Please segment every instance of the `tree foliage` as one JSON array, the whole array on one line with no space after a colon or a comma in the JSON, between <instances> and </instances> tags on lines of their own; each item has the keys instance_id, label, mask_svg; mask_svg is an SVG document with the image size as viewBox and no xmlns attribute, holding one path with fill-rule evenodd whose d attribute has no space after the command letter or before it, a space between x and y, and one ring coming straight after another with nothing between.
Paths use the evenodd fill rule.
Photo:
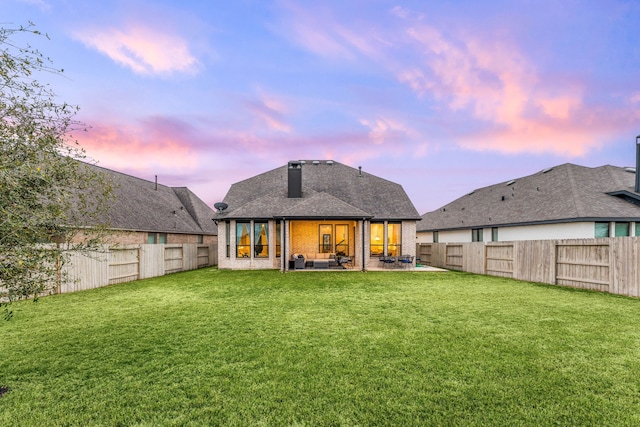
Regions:
<instances>
[{"instance_id":1,"label":"tree foliage","mask_svg":"<svg viewBox=\"0 0 640 427\"><path fill-rule=\"evenodd\" d=\"M96 245L107 226L99 223L109 201L110 187L95 170L87 165L85 153L73 138L72 132L83 130L84 126L73 118L79 108L58 101L49 85L38 80L37 76L61 74L62 70L53 68L51 60L30 45L18 45L14 40L24 37L45 37L30 23L27 27L0 28L0 142L2 149L0 160L0 267L0 307L4 308L6 318L10 317L9 303L19 299L32 298L54 291L65 278L61 271L68 251L90 249Z\"/></svg>"}]
</instances>

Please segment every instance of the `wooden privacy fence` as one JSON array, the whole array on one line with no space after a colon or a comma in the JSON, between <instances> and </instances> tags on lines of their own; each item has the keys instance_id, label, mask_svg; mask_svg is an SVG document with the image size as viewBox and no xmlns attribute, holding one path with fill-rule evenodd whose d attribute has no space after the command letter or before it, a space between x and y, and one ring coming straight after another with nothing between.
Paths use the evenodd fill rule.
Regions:
<instances>
[{"instance_id":1,"label":"wooden privacy fence","mask_svg":"<svg viewBox=\"0 0 640 427\"><path fill-rule=\"evenodd\" d=\"M418 243L416 253L422 264L454 270L511 278L521 280L596 290L622 295L640 297L640 237L614 237L616 238L498 242L448 243Z\"/></svg>"},{"instance_id":2,"label":"wooden privacy fence","mask_svg":"<svg viewBox=\"0 0 640 427\"><path fill-rule=\"evenodd\" d=\"M70 254L70 259L63 267L68 276L67 283L62 283L58 288L58 293L65 293L95 288L141 279L160 276L176 272L217 265L217 244L143 244L142 245L102 246L99 251L89 253L79 252Z\"/></svg>"}]
</instances>

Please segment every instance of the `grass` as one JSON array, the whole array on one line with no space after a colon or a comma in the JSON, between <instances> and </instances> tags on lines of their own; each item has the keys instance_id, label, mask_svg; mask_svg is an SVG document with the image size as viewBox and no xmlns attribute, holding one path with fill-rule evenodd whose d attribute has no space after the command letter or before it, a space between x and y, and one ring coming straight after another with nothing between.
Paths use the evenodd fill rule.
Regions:
<instances>
[{"instance_id":1,"label":"grass","mask_svg":"<svg viewBox=\"0 0 640 427\"><path fill-rule=\"evenodd\" d=\"M78 293L54 296L14 305L14 319L0 324L0 387L9 388L0 398L0 425L51 426L61 425L154 426L241 425L640 425L640 300L462 273L374 272L280 274L272 271L236 272L205 269Z\"/></svg>"}]
</instances>

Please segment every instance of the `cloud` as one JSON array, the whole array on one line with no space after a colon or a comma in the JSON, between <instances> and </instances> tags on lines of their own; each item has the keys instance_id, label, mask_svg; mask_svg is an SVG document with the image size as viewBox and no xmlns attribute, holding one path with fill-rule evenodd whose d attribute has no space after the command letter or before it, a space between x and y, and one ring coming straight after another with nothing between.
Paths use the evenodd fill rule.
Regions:
<instances>
[{"instance_id":1,"label":"cloud","mask_svg":"<svg viewBox=\"0 0 640 427\"><path fill-rule=\"evenodd\" d=\"M258 118L260 122L266 124L268 129L286 133L291 132L291 127L285 120L285 115L290 110L283 100L273 95L267 95L264 91L260 91L259 98L258 100L250 100L245 102L245 106L254 116Z\"/></svg>"},{"instance_id":2,"label":"cloud","mask_svg":"<svg viewBox=\"0 0 640 427\"><path fill-rule=\"evenodd\" d=\"M629 128L634 119L633 113L599 105L589 104L585 98L583 85L578 78L568 81L541 75L536 68L518 48L507 40L499 40L477 35L449 35L432 26L420 25L407 28L407 35L421 55L421 64L413 63L397 72L397 80L407 85L419 98L432 97L443 107L442 113L471 114L470 120L475 122L473 135L460 134L457 138L459 145L467 149L499 151L505 153L551 153L568 156L581 156L619 134L621 129Z\"/></svg>"},{"instance_id":3,"label":"cloud","mask_svg":"<svg viewBox=\"0 0 640 427\"><path fill-rule=\"evenodd\" d=\"M380 116L373 120L361 119L360 123L370 129L368 134L371 141L378 145L385 143L392 143L396 145L395 149L398 149L398 143L406 141L409 135L415 133L406 126L406 125L395 119Z\"/></svg>"},{"instance_id":4,"label":"cloud","mask_svg":"<svg viewBox=\"0 0 640 427\"><path fill-rule=\"evenodd\" d=\"M309 8L288 2L284 4L285 16L282 28L287 28L285 36L295 43L309 51L321 56L338 60L354 60L359 56L363 55L371 57L377 57L380 48L389 44L378 30L370 27L366 32L360 31L359 27L352 22L341 24L327 7L319 7Z\"/></svg>"},{"instance_id":5,"label":"cloud","mask_svg":"<svg viewBox=\"0 0 640 427\"><path fill-rule=\"evenodd\" d=\"M94 49L107 56L117 63L129 68L139 75L165 75L177 72L182 73L195 73L200 63L191 52L186 40L178 35L169 33L165 28L161 30L138 24L134 24L122 29L115 28L89 29L75 33L75 37L81 41L88 47Z\"/></svg>"},{"instance_id":6,"label":"cloud","mask_svg":"<svg viewBox=\"0 0 640 427\"><path fill-rule=\"evenodd\" d=\"M334 60L342 60L347 68L363 58L378 65L372 68L378 77L383 71L413 92L423 111L408 118L397 113L397 122L411 122L416 131L408 133L381 118L389 115L360 114L360 124L368 127L370 140L379 145L390 139L410 141L420 153L426 153L430 144L419 134L433 131L432 125L436 120L446 127L439 131L462 148L510 153L549 153L566 156L580 156L616 137L637 122L637 115L629 105L609 105L605 97L593 95L599 83L591 80L579 70L558 76L535 61L531 53L515 36L518 32L506 21L489 29L467 23L457 27L441 25L435 15L418 12L399 6L389 9L384 28L372 21L348 20L335 8L330 12L321 7L301 7L287 4L285 8L290 39L314 54ZM640 96L637 92L629 98L631 105L640 103Z\"/></svg>"},{"instance_id":7,"label":"cloud","mask_svg":"<svg viewBox=\"0 0 640 427\"><path fill-rule=\"evenodd\" d=\"M170 165L175 168L184 168L194 163L197 158L194 148L198 146L198 141L193 139L195 131L187 124L179 120L160 117L150 117L133 124L125 124L121 121L118 125L108 122L96 122L85 134L77 135L80 144L90 157L110 165L117 164L143 170L159 165Z\"/></svg>"}]
</instances>

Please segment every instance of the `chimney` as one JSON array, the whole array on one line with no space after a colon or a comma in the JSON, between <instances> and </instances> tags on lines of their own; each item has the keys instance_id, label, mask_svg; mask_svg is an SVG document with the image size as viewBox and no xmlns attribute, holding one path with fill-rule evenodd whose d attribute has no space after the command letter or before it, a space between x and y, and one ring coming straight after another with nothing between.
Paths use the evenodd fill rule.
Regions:
<instances>
[{"instance_id":1,"label":"chimney","mask_svg":"<svg viewBox=\"0 0 640 427\"><path fill-rule=\"evenodd\" d=\"M288 198L302 198L302 163L299 161L290 161L288 164Z\"/></svg>"},{"instance_id":2,"label":"chimney","mask_svg":"<svg viewBox=\"0 0 640 427\"><path fill-rule=\"evenodd\" d=\"M640 136L639 134L636 138L636 163L635 182L635 186L634 190L636 193L640 193Z\"/></svg>"}]
</instances>

